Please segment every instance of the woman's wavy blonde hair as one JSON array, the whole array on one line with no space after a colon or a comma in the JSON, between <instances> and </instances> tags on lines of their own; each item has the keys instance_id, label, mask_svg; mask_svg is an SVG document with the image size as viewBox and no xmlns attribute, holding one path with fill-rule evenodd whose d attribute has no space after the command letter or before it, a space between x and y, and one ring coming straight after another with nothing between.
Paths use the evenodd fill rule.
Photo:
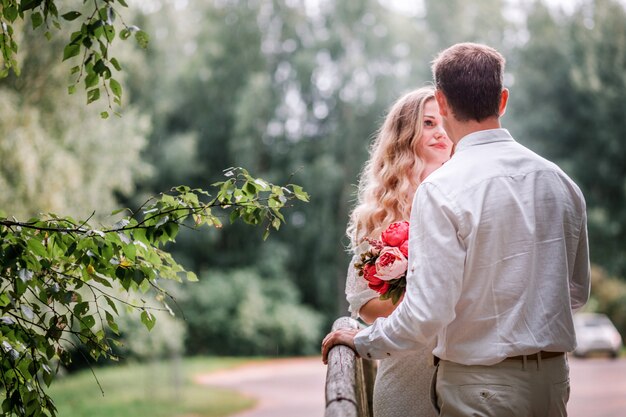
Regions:
<instances>
[{"instance_id":1,"label":"woman's wavy blonde hair","mask_svg":"<svg viewBox=\"0 0 626 417\"><path fill-rule=\"evenodd\" d=\"M434 99L434 87L423 87L406 94L394 103L370 148L370 157L360 174L357 203L351 214L346 233L351 238L352 250L366 238L378 238L383 230L391 223L409 219L413 196L419 184L424 165L418 146L422 135L424 107L427 101Z\"/></svg>"}]
</instances>

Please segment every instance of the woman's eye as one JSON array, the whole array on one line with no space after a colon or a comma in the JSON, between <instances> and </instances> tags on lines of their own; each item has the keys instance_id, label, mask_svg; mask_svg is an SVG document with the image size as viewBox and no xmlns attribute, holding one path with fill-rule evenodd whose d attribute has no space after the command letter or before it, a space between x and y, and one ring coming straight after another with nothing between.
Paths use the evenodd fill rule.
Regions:
<instances>
[{"instance_id":1,"label":"woman's eye","mask_svg":"<svg viewBox=\"0 0 626 417\"><path fill-rule=\"evenodd\" d=\"M430 120L425 120L424 122L424 126L430 127L434 126L434 122Z\"/></svg>"}]
</instances>

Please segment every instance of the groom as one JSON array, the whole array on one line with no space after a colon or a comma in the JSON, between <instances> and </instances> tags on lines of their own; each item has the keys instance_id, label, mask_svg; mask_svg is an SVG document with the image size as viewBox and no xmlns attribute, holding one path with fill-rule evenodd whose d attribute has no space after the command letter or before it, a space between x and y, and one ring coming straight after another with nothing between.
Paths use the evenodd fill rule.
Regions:
<instances>
[{"instance_id":1,"label":"groom","mask_svg":"<svg viewBox=\"0 0 626 417\"><path fill-rule=\"evenodd\" d=\"M466 43L455 45L440 53L433 64L437 100L447 133L456 146L454 157L421 184L415 196L411 217L407 290L403 301L390 317L380 319L363 331L341 330L329 334L323 341L322 354L325 363L330 348L338 343L350 346L362 357L380 359L398 355L419 345L437 341L433 353L438 363L433 402L441 416L565 416L569 390L568 368L566 354L575 347L572 313L587 302L590 286L585 201L577 185L554 164L540 157L516 142L500 123L510 93L502 85L505 59L495 50L484 45Z\"/></svg>"}]
</instances>

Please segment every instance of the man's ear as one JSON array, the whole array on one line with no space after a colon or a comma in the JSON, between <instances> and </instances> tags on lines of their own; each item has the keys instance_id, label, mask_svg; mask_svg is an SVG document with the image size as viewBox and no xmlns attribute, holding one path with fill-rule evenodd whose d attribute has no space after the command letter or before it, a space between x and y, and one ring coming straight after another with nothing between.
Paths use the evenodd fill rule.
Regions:
<instances>
[{"instance_id":1,"label":"man's ear","mask_svg":"<svg viewBox=\"0 0 626 417\"><path fill-rule=\"evenodd\" d=\"M505 88L502 91L500 100L499 111L499 116L501 117L505 114L509 96L509 90Z\"/></svg>"},{"instance_id":2,"label":"man's ear","mask_svg":"<svg viewBox=\"0 0 626 417\"><path fill-rule=\"evenodd\" d=\"M447 117L449 112L447 101L442 91L440 90L436 90L435 93L435 98L439 108L439 112L442 117Z\"/></svg>"}]
</instances>

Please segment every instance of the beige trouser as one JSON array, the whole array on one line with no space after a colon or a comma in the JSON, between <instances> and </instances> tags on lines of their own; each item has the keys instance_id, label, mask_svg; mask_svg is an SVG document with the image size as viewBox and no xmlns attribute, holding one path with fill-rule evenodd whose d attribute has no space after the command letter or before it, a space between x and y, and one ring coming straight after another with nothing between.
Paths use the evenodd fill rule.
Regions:
<instances>
[{"instance_id":1,"label":"beige trouser","mask_svg":"<svg viewBox=\"0 0 626 417\"><path fill-rule=\"evenodd\" d=\"M554 358L524 361L520 360L507 360L491 366L467 366L447 361L441 361L435 373L431 395L436 409L442 417L567 417L566 405L569 398L569 367L565 355Z\"/></svg>"}]
</instances>

